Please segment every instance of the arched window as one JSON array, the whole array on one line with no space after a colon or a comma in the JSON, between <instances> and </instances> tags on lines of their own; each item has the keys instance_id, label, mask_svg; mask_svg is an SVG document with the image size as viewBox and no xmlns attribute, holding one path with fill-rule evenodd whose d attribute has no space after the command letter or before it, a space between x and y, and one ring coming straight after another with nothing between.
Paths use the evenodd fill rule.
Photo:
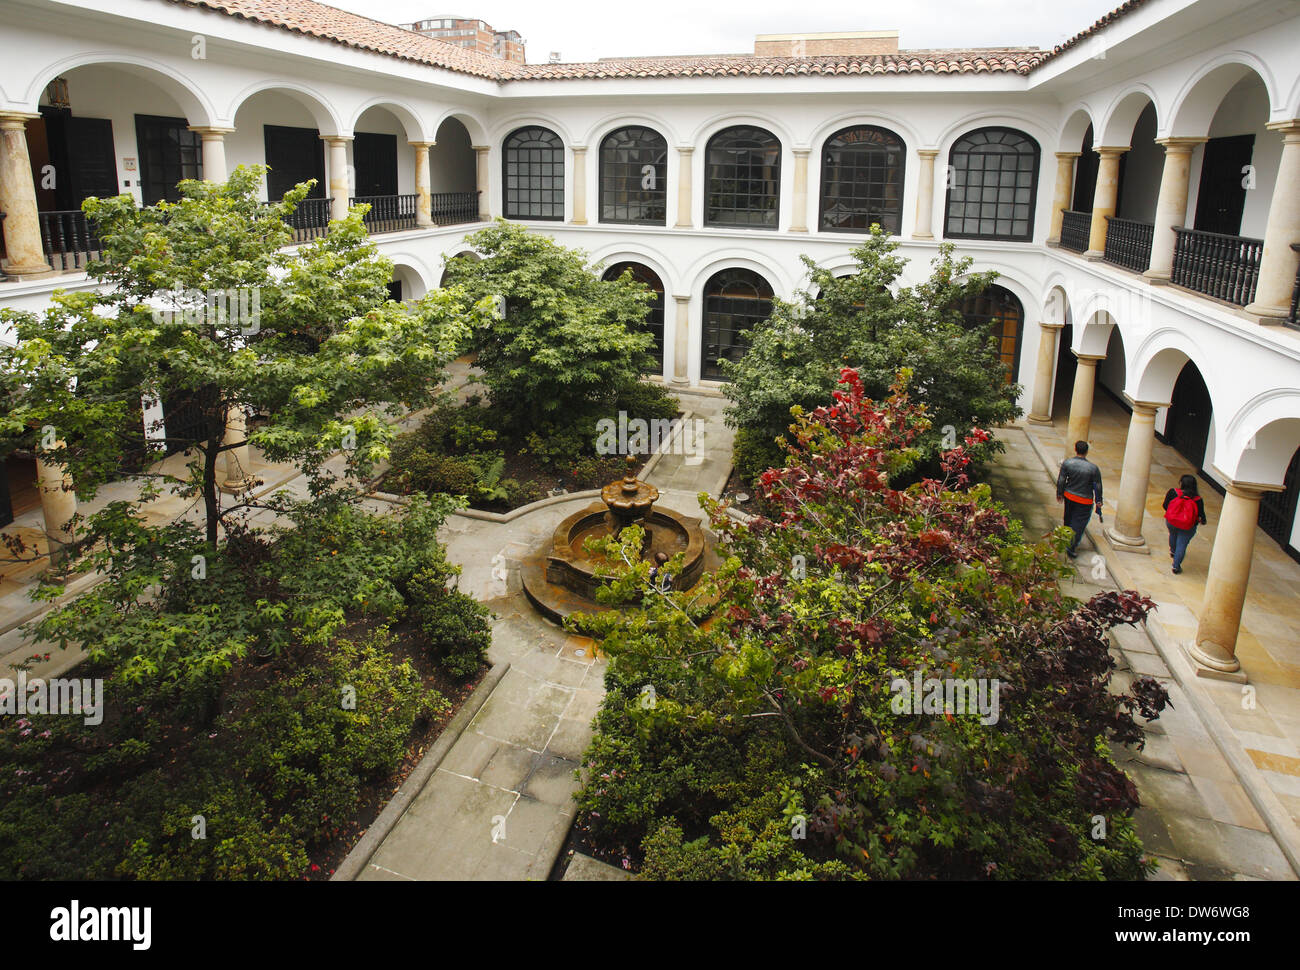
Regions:
<instances>
[{"instance_id":1,"label":"arched window","mask_svg":"<svg viewBox=\"0 0 1300 970\"><path fill-rule=\"evenodd\" d=\"M667 143L663 136L649 128L635 126L617 130L607 135L601 143L600 158L600 218L602 222L662 225L666 223Z\"/></svg>"},{"instance_id":2,"label":"arched window","mask_svg":"<svg viewBox=\"0 0 1300 970\"><path fill-rule=\"evenodd\" d=\"M821 229L831 231L868 231L873 223L896 235L901 231L905 158L905 145L897 135L883 128L861 126L843 129L830 137L823 147L821 178Z\"/></svg>"},{"instance_id":3,"label":"arched window","mask_svg":"<svg viewBox=\"0 0 1300 970\"><path fill-rule=\"evenodd\" d=\"M564 148L561 139L553 131L539 126L530 126L513 131L505 140L504 161L504 214L506 218L545 220L564 220Z\"/></svg>"},{"instance_id":4,"label":"arched window","mask_svg":"<svg viewBox=\"0 0 1300 970\"><path fill-rule=\"evenodd\" d=\"M950 156L949 183L945 221L945 236L952 238L985 238L1012 241L1032 240L1040 147L1024 132L1002 127L989 127L968 133L954 143Z\"/></svg>"},{"instance_id":5,"label":"arched window","mask_svg":"<svg viewBox=\"0 0 1300 970\"><path fill-rule=\"evenodd\" d=\"M626 271L630 271L632 278L648 287L654 295L654 299L649 308L644 327L655 339L653 351L661 372L663 365L665 308L663 283L655 272L645 265L631 261L615 263L605 271L603 278L607 280L616 280Z\"/></svg>"},{"instance_id":6,"label":"arched window","mask_svg":"<svg viewBox=\"0 0 1300 970\"><path fill-rule=\"evenodd\" d=\"M780 178L780 142L772 133L756 127L740 126L721 130L709 140L706 153L707 194L704 220L706 225L778 229Z\"/></svg>"},{"instance_id":7,"label":"arched window","mask_svg":"<svg viewBox=\"0 0 1300 970\"><path fill-rule=\"evenodd\" d=\"M773 291L767 281L757 273L743 268L731 268L716 273L707 282L704 289L704 314L703 319L701 376L706 379L726 379L718 362L722 358L735 361L743 357L749 344L740 334L767 319L772 310Z\"/></svg>"},{"instance_id":8,"label":"arched window","mask_svg":"<svg viewBox=\"0 0 1300 970\"><path fill-rule=\"evenodd\" d=\"M962 304L960 310L968 326L972 328L987 328L998 340L999 353L1004 366L1007 383L1013 383L1019 371L1020 344L1023 325L1023 308L1018 298L1007 289L992 283L980 294L967 298Z\"/></svg>"}]
</instances>

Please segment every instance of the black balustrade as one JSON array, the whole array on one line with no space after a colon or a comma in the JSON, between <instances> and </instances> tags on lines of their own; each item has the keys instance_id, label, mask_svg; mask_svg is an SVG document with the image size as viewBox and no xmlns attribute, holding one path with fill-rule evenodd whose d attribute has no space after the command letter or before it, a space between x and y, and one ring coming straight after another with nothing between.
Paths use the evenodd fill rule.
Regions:
<instances>
[{"instance_id":1,"label":"black balustrade","mask_svg":"<svg viewBox=\"0 0 1300 970\"><path fill-rule=\"evenodd\" d=\"M1078 253L1084 253L1088 248L1091 226L1091 212L1078 212L1066 210L1062 214L1062 224L1060 240L1061 247Z\"/></svg>"},{"instance_id":2,"label":"black balustrade","mask_svg":"<svg viewBox=\"0 0 1300 970\"><path fill-rule=\"evenodd\" d=\"M1143 273L1149 268L1154 230L1154 225L1109 216L1103 261L1137 272Z\"/></svg>"},{"instance_id":3,"label":"black balustrade","mask_svg":"<svg viewBox=\"0 0 1300 970\"><path fill-rule=\"evenodd\" d=\"M1254 300L1264 240L1175 227L1176 238L1171 283L1238 306L1245 306Z\"/></svg>"},{"instance_id":4,"label":"black balustrade","mask_svg":"<svg viewBox=\"0 0 1300 970\"><path fill-rule=\"evenodd\" d=\"M94 227L81 210L45 211L38 212L43 251L56 271L83 270L88 262L100 254L101 244Z\"/></svg>"}]
</instances>

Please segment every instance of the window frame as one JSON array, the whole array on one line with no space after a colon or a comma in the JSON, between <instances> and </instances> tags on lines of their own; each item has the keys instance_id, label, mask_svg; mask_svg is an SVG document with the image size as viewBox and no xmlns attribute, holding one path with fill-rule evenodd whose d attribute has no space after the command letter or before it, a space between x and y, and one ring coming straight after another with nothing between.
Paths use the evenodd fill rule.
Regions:
<instances>
[{"instance_id":1,"label":"window frame","mask_svg":"<svg viewBox=\"0 0 1300 970\"><path fill-rule=\"evenodd\" d=\"M820 164L820 181L818 195L818 230L826 232L855 233L861 234L870 231L871 222L865 227L835 227L827 224L828 202L827 191L831 181L828 177L830 154L833 150L844 150L845 146L832 146L832 142L851 132L868 131L891 138L897 150L897 173L895 182L897 189L897 206L893 212L894 224L878 223L893 236L901 236L906 188L907 145L903 138L894 131L879 125L867 124L853 124L835 131L823 141ZM867 146L851 154L868 155L872 147L887 157L891 152L891 147ZM856 178L847 182L843 179L836 180L836 184L848 184L856 187L862 183ZM841 168L850 168L860 170L876 167L859 164L848 166L841 164ZM879 183L882 192L890 187L891 182L886 181ZM887 172L889 167L887 162L883 167ZM837 196L836 202L843 196Z\"/></svg>"},{"instance_id":2,"label":"window frame","mask_svg":"<svg viewBox=\"0 0 1300 970\"><path fill-rule=\"evenodd\" d=\"M668 146L666 138L654 128L646 125L634 124L612 130L601 139L597 155L598 200L597 204L598 222L609 224L666 226L668 215L667 185L668 181ZM610 218L606 214L607 189L618 191L618 181L622 181L622 189L631 198L637 196L657 196L663 211L659 219ZM614 150L661 152L657 161L637 164L628 162L606 161L606 149ZM639 189L629 190L626 185L638 184L644 164L652 164L656 168L659 187L652 190ZM611 140L635 130L647 136L653 147L643 149L644 142L633 148L623 145L611 145ZM634 176L630 168L621 175L608 175L607 165L634 165L636 171ZM610 201L611 206L629 208L638 204L632 201L621 203Z\"/></svg>"},{"instance_id":3,"label":"window frame","mask_svg":"<svg viewBox=\"0 0 1300 970\"><path fill-rule=\"evenodd\" d=\"M781 212L781 186L783 145L779 137L767 129L751 124L741 124L726 127L714 133L706 143L704 157L703 225L710 228L751 229L763 231L779 231ZM764 179L734 176L729 181L755 183L762 181L771 182L773 189L772 193L761 197L771 199L771 206L764 208L712 205L712 199L728 196L734 201L742 197L742 193L735 191L724 193L715 191L714 185L728 180L716 176L713 155L717 142L725 136L737 137L738 132L750 132L763 135L771 140L771 145L764 148L738 149L753 152L775 151L775 159L770 178ZM756 222L723 221L712 215L713 211L720 212L764 214L770 212L770 224L760 224ZM752 171L763 166L750 164L743 166L733 162L731 167L735 173L743 168ZM743 197L752 201L756 196L744 192ZM723 147L723 151L734 150Z\"/></svg>"},{"instance_id":4,"label":"window frame","mask_svg":"<svg viewBox=\"0 0 1300 970\"><path fill-rule=\"evenodd\" d=\"M719 353L718 357L710 358L707 351L710 334L720 334L722 329L710 324L710 316L712 312L726 313L729 317L748 317L751 322L746 326L729 328L730 334L734 336L745 330L751 330L763 321L770 318L775 300L775 292L770 282L762 273L744 266L731 266L719 270L709 276L702 289L700 340L700 380L727 381L716 361L721 357L733 359L728 353ZM716 281L729 274L749 274L763 286L756 288L754 303L767 303L767 313L761 317L756 313L741 313L736 310L711 310L711 300L737 301L749 298L736 296L727 296L720 292L711 294L710 289ZM728 349L739 348L746 354L750 346L743 341L734 340L726 345ZM718 290L725 289L726 283L721 283ZM717 340L718 348L722 351L722 342ZM767 296L762 295L762 288L766 288Z\"/></svg>"},{"instance_id":5,"label":"window frame","mask_svg":"<svg viewBox=\"0 0 1300 970\"><path fill-rule=\"evenodd\" d=\"M646 285L658 298L650 304L645 322L642 328L656 338L650 352L655 358L658 364L658 372L662 373L665 363L666 291L662 276L652 267L646 263L633 259L622 259L612 264L603 271L601 279L607 281L617 280L625 270L631 270L634 279ZM648 275L658 282L657 287L644 277Z\"/></svg>"},{"instance_id":6,"label":"window frame","mask_svg":"<svg viewBox=\"0 0 1300 970\"><path fill-rule=\"evenodd\" d=\"M559 134L542 124L528 124L516 128L506 135L502 142L502 208L504 218L520 221L540 221L565 222L567 201L565 143ZM558 179L559 200L547 202L537 201L536 206L555 208L558 204L558 215L542 215L519 211L518 207L534 205L531 201L522 203L511 196L512 191L517 192L521 190L518 185L512 190L510 186L512 160L516 167L535 162L542 164L542 159L528 159L512 158L512 153L521 151L548 151L556 153L551 161L545 163L559 168L558 177L554 172L545 175L539 174L537 178L551 180L550 185L538 186L538 193L556 191L555 179ZM555 145L535 146L511 145L512 140L528 132L544 133L554 139ZM517 170L512 177L517 179L535 177Z\"/></svg>"},{"instance_id":7,"label":"window frame","mask_svg":"<svg viewBox=\"0 0 1300 970\"><path fill-rule=\"evenodd\" d=\"M966 299L974 301L988 300L997 309L992 313L969 313L964 304L959 304L958 310L966 327L973 330L982 325L989 334L997 337L999 358L1007 368L1007 384L1016 384L1020 372L1021 356L1025 326L1025 314L1024 303L1011 289L993 282L982 292ZM1002 342L1006 339L1005 328L1005 309L1010 301L1018 311L1018 317L1014 348L1011 360L1007 362ZM993 332L991 325L994 319L1002 321L1000 329ZM977 322L972 322L971 317L983 318Z\"/></svg>"},{"instance_id":8,"label":"window frame","mask_svg":"<svg viewBox=\"0 0 1300 970\"><path fill-rule=\"evenodd\" d=\"M952 229L954 201L952 197L955 186L949 181L944 203L944 239L976 239L1011 242L1032 242L1035 234L1036 222L1036 206L1041 165L1041 147L1035 138L1022 130L1000 125L972 129L957 137L949 150L949 172L957 172L958 147L972 137L996 132L1017 136L1032 147L1032 153L1016 152L1017 156L1031 158L1030 179L1027 202L1016 202L1013 194L1011 206L1027 205L1025 234L1007 233L960 232ZM999 194L992 203L995 207L994 224L1005 220L996 214L996 208L1004 204ZM1005 153L975 152L968 148L962 155L997 156ZM956 218L965 223L973 217L962 214ZM1019 221L1014 212L1008 221L1013 225ZM965 206L972 203L964 197L958 204ZM978 223L984 220L982 215L976 215L973 219ZM988 204L981 198L973 204L981 205ZM975 170L963 165L963 171L970 172ZM1012 188L1017 193L1021 187L1017 184ZM981 161L980 172L987 171ZM967 184L963 184L964 191L971 187ZM1003 186L992 186L1000 191ZM980 189L991 188L981 184ZM992 144L985 140L984 145ZM1018 165L1016 173L1021 171Z\"/></svg>"}]
</instances>

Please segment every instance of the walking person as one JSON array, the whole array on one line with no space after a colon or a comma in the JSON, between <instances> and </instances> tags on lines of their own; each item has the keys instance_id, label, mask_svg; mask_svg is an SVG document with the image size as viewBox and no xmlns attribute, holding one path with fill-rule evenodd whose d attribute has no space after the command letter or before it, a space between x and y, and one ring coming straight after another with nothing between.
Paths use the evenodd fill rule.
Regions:
<instances>
[{"instance_id":1,"label":"walking person","mask_svg":"<svg viewBox=\"0 0 1300 970\"><path fill-rule=\"evenodd\" d=\"M1090 520L1094 504L1099 518L1102 512L1102 482L1100 468L1086 458L1089 448L1087 441L1080 440L1075 443L1075 455L1062 463L1056 484L1057 500L1064 502L1064 523L1075 534L1066 554L1072 559L1077 558L1077 549L1085 528Z\"/></svg>"},{"instance_id":2,"label":"walking person","mask_svg":"<svg viewBox=\"0 0 1300 970\"><path fill-rule=\"evenodd\" d=\"M1208 524L1203 499L1199 496L1196 478L1189 474L1181 477L1179 487L1170 489L1166 494L1163 505L1169 534L1170 554L1173 560L1172 572L1179 575L1182 571L1182 564L1189 543L1199 525Z\"/></svg>"}]
</instances>

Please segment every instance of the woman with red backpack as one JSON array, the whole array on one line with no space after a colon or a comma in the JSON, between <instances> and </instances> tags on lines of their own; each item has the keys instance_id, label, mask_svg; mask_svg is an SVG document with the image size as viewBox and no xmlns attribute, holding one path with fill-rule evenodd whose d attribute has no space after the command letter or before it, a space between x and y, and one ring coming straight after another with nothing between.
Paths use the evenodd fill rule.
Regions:
<instances>
[{"instance_id":1,"label":"woman with red backpack","mask_svg":"<svg viewBox=\"0 0 1300 970\"><path fill-rule=\"evenodd\" d=\"M1181 566L1187 547L1199 524L1206 524L1207 520L1203 500L1198 494L1196 478L1191 475L1183 475L1180 480L1180 487L1169 489L1164 500L1165 518L1169 533L1170 554L1173 560L1172 572L1179 575L1182 571Z\"/></svg>"}]
</instances>

